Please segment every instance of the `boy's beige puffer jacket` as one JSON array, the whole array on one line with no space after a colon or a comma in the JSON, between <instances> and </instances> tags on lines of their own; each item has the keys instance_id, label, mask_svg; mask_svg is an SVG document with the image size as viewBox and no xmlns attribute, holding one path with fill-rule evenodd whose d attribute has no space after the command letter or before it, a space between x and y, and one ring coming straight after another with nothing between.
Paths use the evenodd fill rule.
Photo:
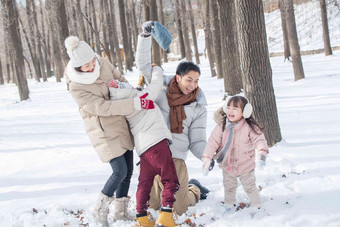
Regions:
<instances>
[{"instance_id":1,"label":"boy's beige puffer jacket","mask_svg":"<svg viewBox=\"0 0 340 227\"><path fill-rule=\"evenodd\" d=\"M134 145L131 136L126 120L124 116L135 111L133 99L127 99L123 100L111 101L109 95L109 90L107 84L110 80L115 79L125 82L128 81L121 75L117 69L104 58L97 56L98 61L100 65L100 75L96 81L92 84L82 84L73 82L69 79L65 69L65 74L66 80L69 85L69 91L78 105L80 113L84 121L85 125L86 131L100 159L104 162L108 162L112 159L121 156L128 150L133 150Z\"/></svg>"}]
</instances>

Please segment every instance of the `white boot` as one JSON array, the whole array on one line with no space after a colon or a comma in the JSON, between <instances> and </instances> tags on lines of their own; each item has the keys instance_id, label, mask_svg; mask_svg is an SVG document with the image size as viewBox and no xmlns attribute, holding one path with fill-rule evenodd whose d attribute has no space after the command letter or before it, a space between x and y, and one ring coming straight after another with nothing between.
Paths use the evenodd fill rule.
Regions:
<instances>
[{"instance_id":1,"label":"white boot","mask_svg":"<svg viewBox=\"0 0 340 227\"><path fill-rule=\"evenodd\" d=\"M121 198L117 198L113 201L114 209L114 220L117 221L117 220L130 221L134 219L134 217L130 215L129 216L128 209L130 198L131 197L123 197Z\"/></svg>"},{"instance_id":2,"label":"white boot","mask_svg":"<svg viewBox=\"0 0 340 227\"><path fill-rule=\"evenodd\" d=\"M107 219L109 211L109 206L113 200L113 197L109 197L100 192L100 194L97 200L96 204L92 213L96 221L103 225L104 226L108 226L108 219Z\"/></svg>"}]
</instances>

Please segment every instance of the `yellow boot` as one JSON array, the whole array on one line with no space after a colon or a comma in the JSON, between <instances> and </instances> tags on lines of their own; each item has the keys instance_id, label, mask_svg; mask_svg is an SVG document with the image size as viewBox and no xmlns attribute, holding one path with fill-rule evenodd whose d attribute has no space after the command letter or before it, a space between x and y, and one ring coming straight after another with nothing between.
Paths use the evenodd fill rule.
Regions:
<instances>
[{"instance_id":1,"label":"yellow boot","mask_svg":"<svg viewBox=\"0 0 340 227\"><path fill-rule=\"evenodd\" d=\"M137 222L134 226L143 227L154 227L155 223L155 221L151 213L147 212L147 215L139 217L137 217L135 218Z\"/></svg>"},{"instance_id":2,"label":"yellow boot","mask_svg":"<svg viewBox=\"0 0 340 227\"><path fill-rule=\"evenodd\" d=\"M173 210L169 211L161 209L163 210L157 212L161 213L156 222L156 226L172 227L177 226L179 225L177 224L176 224L173 217L174 213L174 211Z\"/></svg>"}]
</instances>

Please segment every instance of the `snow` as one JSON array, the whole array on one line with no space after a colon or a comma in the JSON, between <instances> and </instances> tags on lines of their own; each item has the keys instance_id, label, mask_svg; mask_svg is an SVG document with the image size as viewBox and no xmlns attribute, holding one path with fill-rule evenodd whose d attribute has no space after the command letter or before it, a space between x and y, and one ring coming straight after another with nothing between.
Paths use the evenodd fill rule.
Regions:
<instances>
[{"instance_id":1,"label":"snow","mask_svg":"<svg viewBox=\"0 0 340 227\"><path fill-rule=\"evenodd\" d=\"M190 154L187 160L188 169L190 178L196 178L205 186L211 190L207 199L188 209L187 213L179 217L178 224L189 218L198 225L219 226L340 226L340 124L338 116L340 115L340 51L334 51L333 55L326 57L322 54L302 56L303 65L306 78L295 82L291 62L283 62L283 57L274 57L270 59L273 72L273 81L282 136L283 140L270 149L266 167L262 170L256 169L257 185L262 187L260 195L268 215L261 218L252 218L250 209L246 208L233 214L226 214L221 206L224 196L221 170L216 166L206 177L201 174L201 161ZM17 87L12 84L0 85L0 225L5 227L58 226L99 226L95 223L91 213L100 190L111 173L111 166L100 161L87 136L76 104L66 89L65 81L56 84L55 78L50 78L46 84L28 80L31 100L19 102ZM201 75L199 85L204 91L208 101L208 114L207 137L214 128L213 112L223 104L223 81L211 77L207 59L201 57ZM139 171L135 168L129 193L132 198L129 210L133 215L135 211L135 196ZM300 43L309 43L311 49L322 48L321 32L313 32L319 44L305 37ZM166 74L173 74L178 62L170 62L163 66ZM241 185L236 193L238 202L249 202ZM137 83L136 69L125 76L133 85ZM109 225L119 227L130 226L134 223L120 221ZM333 29L333 39L339 39L339 29ZM329 16L335 20L339 20L339 16ZM271 30L267 34L275 34L279 33ZM152 210L155 218L159 214ZM137 154L134 162L138 161ZM280 51L276 45L274 49Z\"/></svg>"},{"instance_id":2,"label":"snow","mask_svg":"<svg viewBox=\"0 0 340 227\"><path fill-rule=\"evenodd\" d=\"M323 45L321 13L319 0L313 0L309 2L297 5L294 5L294 11L300 48L301 51L323 49ZM282 32L280 10L275 11L270 13L265 13L266 28L268 44L270 53L275 52L284 52L283 41L283 36ZM332 0L326 0L327 6L328 28L329 26L330 40L331 46L340 46L340 37L339 33L340 25L340 8L339 4Z\"/></svg>"}]
</instances>

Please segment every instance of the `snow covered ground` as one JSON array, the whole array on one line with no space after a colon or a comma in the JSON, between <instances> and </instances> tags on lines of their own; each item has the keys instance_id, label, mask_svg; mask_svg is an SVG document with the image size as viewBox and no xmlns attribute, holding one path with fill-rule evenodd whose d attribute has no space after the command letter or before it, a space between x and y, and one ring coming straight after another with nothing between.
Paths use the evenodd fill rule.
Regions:
<instances>
[{"instance_id":1,"label":"snow covered ground","mask_svg":"<svg viewBox=\"0 0 340 227\"><path fill-rule=\"evenodd\" d=\"M186 214L179 217L178 224L189 218L199 226L296 226L340 226L340 123L339 119L340 111L340 51L335 51L333 55L326 57L322 54L306 56L302 58L306 78L298 81L294 81L292 63L284 62L282 57L271 58L274 86L283 141L270 149L266 169L256 170L257 184L263 188L259 194L269 215L259 219L252 219L248 208L244 209L233 214L226 214L222 208L223 190L221 169L215 167L207 177L201 174L201 162L190 154L187 161L190 177L195 178L211 190L207 200L201 201L194 207L189 208ZM66 226L97 226L91 214L98 194L111 172L110 165L101 163L88 139L76 105L66 88L65 82L58 83L52 78L46 83L38 83L30 79L30 101L18 102L18 90L13 84L0 85L0 226L26 227L41 226L53 227ZM213 119L213 112L222 105L223 81L211 77L207 59L201 57L201 65L202 75L199 82L208 100L208 118L207 137L215 126ZM135 210L135 197L138 173L136 168L133 176L130 192L132 199L130 211L133 215ZM172 62L164 65L165 73L173 74L178 62ZM247 197L242 188L238 187L237 198L239 202L248 202ZM137 82L136 71L126 74L127 78L134 86ZM116 227L132 226L133 222L123 222L109 223ZM312 43L313 49L318 49L322 42L319 36L319 44L304 39L299 43ZM339 27L332 34L339 39ZM136 163L139 157L135 156Z\"/></svg>"},{"instance_id":2,"label":"snow covered ground","mask_svg":"<svg viewBox=\"0 0 340 227\"><path fill-rule=\"evenodd\" d=\"M251 219L249 208L227 216L224 212L221 203L223 199L223 190L221 170L216 168L206 177L200 173L201 162L191 155L187 160L190 178L196 178L211 190L208 199L199 203L178 219L180 223L195 214L196 219L192 218L195 223L210 226L273 226L340 226L340 130L340 93L339 89L340 79L340 52L336 51L333 56L324 57L322 54L302 57L306 78L295 83L291 63L283 63L282 57L271 58L275 91L283 140L271 149L266 169L256 171L258 185L263 188L260 194L265 208L270 215L259 219ZM97 195L110 173L110 166L100 162L88 139L76 105L67 91L64 83L55 83L53 78L47 83L28 82L31 92L31 101L18 102L17 87L7 84L0 87L0 220L1 226L77 226L82 223L96 226L91 214ZM208 125L207 130L209 135L215 125L213 121L213 112L222 105L223 81L210 77L207 59L202 58L200 85L205 92L208 102ZM136 188L138 173L135 169L130 192L132 200L130 211L134 213ZM238 202L247 202L247 198L241 186L237 194ZM171 74L178 61L164 65L166 73ZM126 76L134 85L138 81L134 71ZM118 222L112 226L131 226L132 222Z\"/></svg>"}]
</instances>

